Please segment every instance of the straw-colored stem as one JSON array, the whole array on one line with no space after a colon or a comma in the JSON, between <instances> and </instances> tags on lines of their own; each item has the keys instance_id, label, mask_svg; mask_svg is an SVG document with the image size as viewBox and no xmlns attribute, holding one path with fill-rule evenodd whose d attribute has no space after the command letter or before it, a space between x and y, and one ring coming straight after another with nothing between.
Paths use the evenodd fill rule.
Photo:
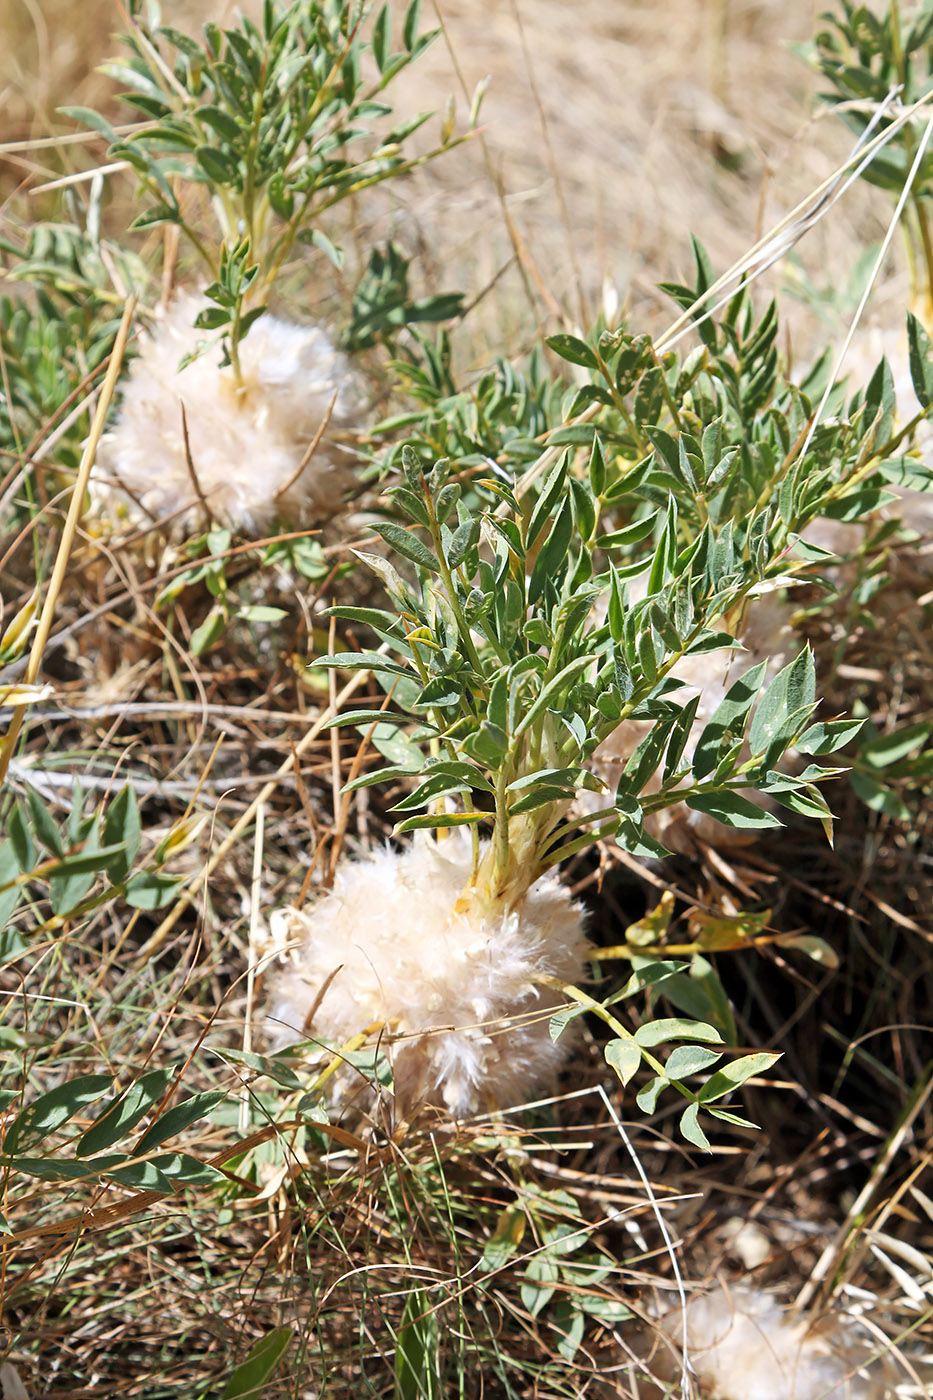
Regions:
<instances>
[{"instance_id":1,"label":"straw-colored stem","mask_svg":"<svg viewBox=\"0 0 933 1400\"><path fill-rule=\"evenodd\" d=\"M137 299L134 294L127 301L111 355L109 367L100 395L73 489L69 508L51 577L24 676L25 683L31 685L35 683L51 630L57 604L84 504L84 498L116 384L122 364ZM0 784L5 779L27 709L25 704L15 710L7 733L0 747Z\"/></svg>"},{"instance_id":2,"label":"straw-colored stem","mask_svg":"<svg viewBox=\"0 0 933 1400\"><path fill-rule=\"evenodd\" d=\"M247 976L247 991L243 1033L243 1050L247 1055L252 1049L252 1018L254 1006L256 970L258 965L261 922L260 905L265 807L261 803L257 809L250 900L249 961ZM246 1134L249 1124L249 1097L245 1096L240 1100L238 1130L241 1136Z\"/></svg>"}]
</instances>

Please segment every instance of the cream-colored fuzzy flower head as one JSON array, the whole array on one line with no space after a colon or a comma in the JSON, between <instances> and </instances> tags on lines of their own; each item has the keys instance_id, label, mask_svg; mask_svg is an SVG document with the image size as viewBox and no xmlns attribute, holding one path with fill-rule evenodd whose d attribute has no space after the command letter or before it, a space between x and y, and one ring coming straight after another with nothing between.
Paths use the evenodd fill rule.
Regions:
<instances>
[{"instance_id":1,"label":"cream-colored fuzzy flower head","mask_svg":"<svg viewBox=\"0 0 933 1400\"><path fill-rule=\"evenodd\" d=\"M223 367L219 342L179 370L180 361L203 343L206 334L193 326L206 301L182 292L140 338L139 352L125 381L117 420L101 441L91 481L92 506L102 517L115 521L124 518L139 526L163 523L174 533L202 528L208 517L244 534L263 534L278 520L297 529L337 512L352 481L352 453L344 440L359 408L359 393L345 361L321 327L289 323L266 314L259 317L240 346L242 383L237 385L231 366ZM324 423L325 427L311 457L308 452Z\"/></svg>"},{"instance_id":2,"label":"cream-colored fuzzy flower head","mask_svg":"<svg viewBox=\"0 0 933 1400\"><path fill-rule=\"evenodd\" d=\"M284 909L271 917L273 937L302 940L274 980L267 1024L280 1044L306 1036L342 1046L368 1026L385 1025L382 1041L392 1065L396 1101L405 1112L419 1101L439 1105L458 1116L524 1103L551 1083L565 1051L562 1042L551 1042L547 1014L563 1001L559 991L540 982L543 977L573 982L580 977L585 948L582 911L555 878L542 879L530 890L521 912L483 916L457 909L471 870L469 842L453 837L443 841L420 840L402 853L386 849L340 867L332 891L306 912ZM339 1090L347 1100L366 1088L361 1077L344 1070Z\"/></svg>"},{"instance_id":3,"label":"cream-colored fuzzy flower head","mask_svg":"<svg viewBox=\"0 0 933 1400\"><path fill-rule=\"evenodd\" d=\"M689 1362L696 1375L701 1395L712 1400L880 1400L895 1393L885 1364L869 1360L875 1348L844 1317L828 1316L815 1327L786 1313L770 1295L745 1287L732 1290L720 1289L689 1301L685 1312ZM661 1328L671 1347L661 1346L651 1364L661 1379L674 1379L679 1370L684 1333L684 1313L679 1308L662 1320Z\"/></svg>"},{"instance_id":4,"label":"cream-colored fuzzy flower head","mask_svg":"<svg viewBox=\"0 0 933 1400\"><path fill-rule=\"evenodd\" d=\"M746 607L738 637L744 649L737 651L720 650L686 656L672 668L671 676L683 683L672 698L682 705L699 694L699 704L683 755L684 766L690 762L700 735L730 688L746 672L763 661L767 664L763 685L767 685L791 658L793 633L789 620L791 610L771 593L751 600ZM697 843L724 848L745 844L749 839L748 832L728 827L705 814L678 803L646 816L646 832L671 850L692 854ZM626 762L653 726L648 721L626 720L595 750L590 766L614 795ZM606 805L605 796L586 793L578 799L585 810L594 811ZM646 785L646 793L658 792L662 778L658 769ZM759 800L753 792L744 793L754 800Z\"/></svg>"}]
</instances>

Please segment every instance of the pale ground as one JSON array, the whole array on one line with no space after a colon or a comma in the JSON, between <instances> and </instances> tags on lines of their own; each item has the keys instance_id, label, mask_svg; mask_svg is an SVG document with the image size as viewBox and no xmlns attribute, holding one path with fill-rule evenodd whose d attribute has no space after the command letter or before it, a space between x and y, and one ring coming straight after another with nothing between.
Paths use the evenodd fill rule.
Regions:
<instances>
[{"instance_id":1,"label":"pale ground","mask_svg":"<svg viewBox=\"0 0 933 1400\"><path fill-rule=\"evenodd\" d=\"M490 76L482 111L485 151L478 141L428 168L409 207L427 243L442 244L434 254L442 283L449 263L477 269L466 285L480 289L512 253L495 185L497 180L528 255L540 318L553 330L555 300L574 322L585 323L599 307L604 277L638 318L663 326L671 304L654 290L658 280L691 279L690 232L705 244L719 272L827 176L849 148L849 138L837 120L814 120L816 78L788 45L808 38L825 3L808 0L652 0L435 0L445 32L423 62L403 76L406 106L442 110L448 93L458 93L458 113L463 121L475 83ZM800 249L815 286L837 288L848 280L860 252L883 235L887 204L863 188L848 197Z\"/></svg>"}]
</instances>

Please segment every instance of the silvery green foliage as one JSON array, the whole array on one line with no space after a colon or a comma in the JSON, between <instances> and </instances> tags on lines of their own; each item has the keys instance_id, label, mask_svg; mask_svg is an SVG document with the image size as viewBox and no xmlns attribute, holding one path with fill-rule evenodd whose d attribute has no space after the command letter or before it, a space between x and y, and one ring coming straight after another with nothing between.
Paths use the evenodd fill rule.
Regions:
<instances>
[{"instance_id":1,"label":"silvery green foliage","mask_svg":"<svg viewBox=\"0 0 933 1400\"><path fill-rule=\"evenodd\" d=\"M913 104L928 92L933 74L933 5L928 1L904 7L896 0L879 14L876 8L843 0L837 12L826 11L820 16L821 26L811 43L803 47L806 55L831 87L820 95L828 104L846 104L840 115L852 131L861 136L870 128L882 132L889 127L895 114L890 111L872 125L876 109L885 104L894 88L904 106ZM866 180L899 195L916 152L916 132L907 126L867 165L863 173ZM919 171L913 192L918 197L933 177L933 153L927 153ZM930 113L921 112L915 120L925 123Z\"/></svg>"},{"instance_id":2,"label":"silvery green foliage","mask_svg":"<svg viewBox=\"0 0 933 1400\"><path fill-rule=\"evenodd\" d=\"M890 369L882 361L863 394L834 393L826 418L814 424L814 400L822 391L820 366L805 386L794 385L779 371L775 308L757 320L746 297L738 297L720 323L698 323L702 343L684 359L623 332L551 339L550 346L589 377L565 396L563 421L550 425L548 455L528 470L502 430L486 476L462 473L463 459L426 460L423 446L444 406L431 401L415 441L401 452L401 478L387 492L395 518L375 524L391 555L362 554L386 588L388 607L337 607L335 614L370 629L383 648L325 656L317 665L375 671L395 709L356 710L334 720L366 732L389 763L354 780L349 787L407 780L412 789L396 803L397 834L419 828L493 828L489 846L475 848L473 873L462 899L487 911L517 909L536 879L567 856L608 834L636 856L666 854L646 830L646 817L678 802L732 827L767 830L781 821L746 795L749 789L796 813L832 823L820 785L840 771L823 761L859 732L860 720L820 718L813 657L806 646L773 676L765 660L740 675L696 736L697 694L685 703L674 670L685 657L733 650L746 602L816 576L834 557L800 537L815 519L861 520L891 499L887 483L929 471L902 451L908 436L896 426ZM614 1031L606 1057L625 1085L645 1066L652 1072L636 1101L649 1114L671 1090L686 1100L680 1130L697 1147L709 1147L699 1115L743 1125L721 1101L774 1062L770 1054L723 1062L723 1035L708 1019L649 1022L633 1034L608 1011L612 1003L661 982L673 988L684 965L645 960L626 987L602 1003L570 990L575 1008L554 1018L552 1035L588 1008ZM595 813L573 815L576 794L601 789L591 759L602 741L631 718L647 731ZM712 278L697 248L698 287L670 289L694 315ZM697 1092L683 1080L712 1070ZM800 756L790 773L781 768L790 749ZM450 406L462 415L465 397L454 395Z\"/></svg>"},{"instance_id":3,"label":"silvery green foliage","mask_svg":"<svg viewBox=\"0 0 933 1400\"><path fill-rule=\"evenodd\" d=\"M514 471L534 462L541 453L540 437L562 421L562 404L568 393L567 386L550 371L543 346L535 346L524 368L499 357L469 388L459 385L453 375L451 337L443 330L432 339L418 332L396 347L397 359L389 366L396 376L397 394L407 408L373 428L373 437L390 435L395 439L385 455L385 464L400 465L402 445L397 436L403 430L416 451L430 460L448 456L459 470L482 467L490 460L507 464Z\"/></svg>"},{"instance_id":4,"label":"silvery green foliage","mask_svg":"<svg viewBox=\"0 0 933 1400\"><path fill-rule=\"evenodd\" d=\"M374 248L354 294L349 323L342 338L343 348L353 351L368 348L380 341L390 348L394 348L396 338L401 331L416 324L441 322L464 314L463 294L456 292L441 293L418 298L412 295L409 284L409 270L413 259L407 258L393 242Z\"/></svg>"},{"instance_id":5,"label":"silvery green foliage","mask_svg":"<svg viewBox=\"0 0 933 1400\"><path fill-rule=\"evenodd\" d=\"M780 822L739 793L745 787L769 794L782 806L829 821L829 811L818 785L838 771L819 762L858 730L853 721L814 722L817 698L812 655L804 648L761 692L764 664L740 677L706 727L687 765L683 757L696 703L682 704L670 673L682 656L737 646L723 619L736 617L747 599L785 585L829 556L799 541L803 528L815 518L860 519L890 498L885 483L902 470L888 367L882 362L864 394L835 400L834 411L807 437L814 408L808 393L778 373L774 308L756 323L747 300L737 300L722 323L701 326L704 344L685 359L656 353L648 338L605 332L594 344L558 336L551 346L591 372L591 383L575 391L572 413L596 404L596 417L556 428L549 440L565 446L547 473L527 488L506 470L472 482L468 499L450 461L429 465L410 449L404 454L404 478L388 494L407 525L387 521L376 526L400 564L370 556L390 599L390 609L339 609L340 615L371 626L389 655L345 653L322 661L325 666L377 668L408 717L359 712L340 721L378 725L376 741L397 760L357 782L418 776L416 789L398 804L399 829L484 822L492 809L499 854L496 889L511 888L510 825L516 818L536 829L520 858L528 881L571 850L609 832L633 853L663 853L644 831L645 814L681 800L731 826L769 828ZM628 717L653 723L589 830L578 834L560 823L577 790L599 786L588 765L596 746ZM789 747L812 759L791 777L778 771ZM455 810L436 811L439 798L455 799ZM648 795L645 787L657 772L661 784ZM707 272L699 256L700 292ZM697 292L677 288L685 303Z\"/></svg>"},{"instance_id":6,"label":"silvery green foliage","mask_svg":"<svg viewBox=\"0 0 933 1400\"><path fill-rule=\"evenodd\" d=\"M922 105L897 129L892 129L904 110L928 97L933 75L933 5L927 0L908 6L894 0L881 10L843 0L837 12L825 12L813 42L801 47L804 55L830 86L819 95L860 139L884 137L883 145L860 171L862 177L898 200L916 164L902 223L908 247L913 299L921 316L928 321L933 302L933 243L928 206L933 176L933 144L921 150L931 115L930 105Z\"/></svg>"},{"instance_id":7,"label":"silvery green foliage","mask_svg":"<svg viewBox=\"0 0 933 1400\"><path fill-rule=\"evenodd\" d=\"M139 282L145 271L132 253L100 238L94 226L96 205L93 199L85 228L68 222L39 222L21 230L11 229L12 215L0 243L4 281L29 285L32 294L4 296L0 301L0 342L5 370L0 395L0 446L5 452L31 454L53 433L58 432L57 461L76 468L89 424L86 414L71 422L64 413L91 378L101 375L120 320L112 287L113 270L128 284Z\"/></svg>"},{"instance_id":8,"label":"silvery green foliage","mask_svg":"<svg viewBox=\"0 0 933 1400\"><path fill-rule=\"evenodd\" d=\"M372 7L357 0L294 0L289 5L266 0L259 25L245 17L235 29L208 24L198 40L166 24L147 24L138 16L125 40L127 56L106 66L109 74L128 88L123 98L145 119L136 131L121 135L99 113L83 108L69 109L70 115L108 136L110 159L127 163L137 175L142 209L132 228L176 224L211 276L206 292L211 304L197 319L199 328L220 332L235 369L239 342L262 311L265 294L298 241L318 247L339 266L343 257L319 225L323 214L346 198L406 171L434 155L407 155L405 144L431 113L422 113L393 126L384 93L393 78L425 50L437 32L420 33L420 0L411 1L394 38L388 3L372 18ZM178 193L179 181L203 186L210 197L205 213L192 215ZM438 150L456 144L446 126Z\"/></svg>"},{"instance_id":9,"label":"silvery green foliage","mask_svg":"<svg viewBox=\"0 0 933 1400\"><path fill-rule=\"evenodd\" d=\"M664 854L642 831L644 812L682 800L689 781L689 803L737 826L776 826L778 820L737 795L737 788L752 786L799 810L829 816L815 784L834 772L811 764L793 779L773 771L789 746L823 755L853 732L850 724L811 725L816 699L812 656L805 648L758 698L761 666L734 685L697 746L692 771L685 773L679 761L695 705L681 706L665 678L681 656L735 645L715 621L780 570L764 533L761 569L738 552L733 521L721 532L708 521L687 551L678 547L676 502L619 531L600 531L600 498L593 486L607 468L598 438L590 455L588 480L572 474L574 454L563 451L528 517L509 487L495 480L487 483L507 508L465 508L443 462L426 473L411 453L406 456L406 483L390 492L415 529L388 522L375 527L396 553L414 565L418 583L411 583L378 555L368 560L383 575L394 609L339 608L339 615L370 625L389 646L390 656L349 652L323 659L322 665L373 668L396 681L394 696L417 722L413 743L410 721L377 714L380 725L405 731L405 761L362 780L368 783L420 773L423 782L397 805L403 814L456 794L467 803L463 812L404 817L397 829L482 822L486 814L471 810L474 800L492 799L498 828L513 818L542 810L546 817L596 782L586 766L593 749L625 718L654 719L654 729L629 762L616 795L608 794L602 831L642 854ZM657 535L638 568L649 573L647 598L631 606L619 566L631 571L624 546L635 536L647 537ZM660 791L641 801L642 788L660 765L665 775ZM752 757L740 765L734 759L747 732ZM534 857L542 870L562 853L537 850ZM343 722L376 723L376 712L343 716ZM433 735L441 748L435 759L420 746ZM595 603L607 594L608 614L602 622Z\"/></svg>"},{"instance_id":10,"label":"silvery green foliage","mask_svg":"<svg viewBox=\"0 0 933 1400\"><path fill-rule=\"evenodd\" d=\"M25 801L14 799L5 816L4 837L0 844L0 964L27 950L27 933L45 932L82 919L103 905L118 899L137 909L157 910L172 902L178 892L181 880L165 871L167 861L190 840L197 822L185 818L157 847L151 860L142 866L139 853L142 832L139 808L133 787L125 785L113 799L86 812L85 795L79 782L75 782L71 807L66 822L59 824L35 786L25 786ZM49 916L43 925L34 915L47 902ZM29 915L19 919L25 905L29 907Z\"/></svg>"},{"instance_id":11,"label":"silvery green foliage","mask_svg":"<svg viewBox=\"0 0 933 1400\"><path fill-rule=\"evenodd\" d=\"M151 1069L136 1076L127 1088L125 1071L119 1084L111 1073L73 1076L22 1106L22 1089L4 1083L0 1090L0 1112L10 1111L0 1154L0 1163L10 1183L10 1195L33 1190L35 1181L73 1185L79 1181L99 1190L107 1183L169 1195L185 1186L223 1186L225 1178L216 1168L174 1145L166 1151L158 1150L219 1106L227 1095L223 1089L192 1094L164 1109L163 1105L180 1086L182 1074L172 1067ZM78 1135L74 1128L93 1111L93 1122ZM12 1233L1 1215L0 1233ZM142 1133L137 1130L147 1115L150 1121Z\"/></svg>"}]
</instances>

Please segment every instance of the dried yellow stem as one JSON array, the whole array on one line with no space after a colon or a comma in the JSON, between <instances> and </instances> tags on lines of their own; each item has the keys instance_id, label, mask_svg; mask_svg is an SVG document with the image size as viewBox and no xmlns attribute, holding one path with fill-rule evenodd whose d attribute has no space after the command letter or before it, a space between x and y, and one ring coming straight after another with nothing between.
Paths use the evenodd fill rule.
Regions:
<instances>
[{"instance_id":1,"label":"dried yellow stem","mask_svg":"<svg viewBox=\"0 0 933 1400\"><path fill-rule=\"evenodd\" d=\"M73 489L68 512L42 611L24 675L24 683L31 686L35 683L49 636L83 506L89 479L122 363L137 299L134 295L127 300L110 359L108 371L104 381ZM18 739L27 705L20 705L15 710L7 733L0 748L0 784L4 780Z\"/></svg>"}]
</instances>

